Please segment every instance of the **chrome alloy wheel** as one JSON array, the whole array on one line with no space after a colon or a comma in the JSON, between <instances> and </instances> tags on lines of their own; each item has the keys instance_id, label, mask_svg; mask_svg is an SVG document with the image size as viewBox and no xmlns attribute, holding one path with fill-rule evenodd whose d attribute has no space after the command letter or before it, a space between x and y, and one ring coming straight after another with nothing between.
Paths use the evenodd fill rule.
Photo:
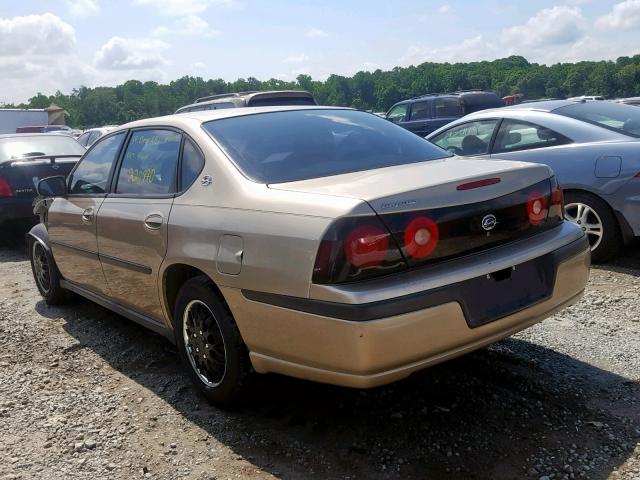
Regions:
<instances>
[{"instance_id":1,"label":"chrome alloy wheel","mask_svg":"<svg viewBox=\"0 0 640 480\"><path fill-rule=\"evenodd\" d=\"M602 220L595 210L590 206L583 203L570 203L565 206L565 219L581 227L583 231L587 234L591 247L591 251L594 251L601 243L604 231Z\"/></svg>"},{"instance_id":2,"label":"chrome alloy wheel","mask_svg":"<svg viewBox=\"0 0 640 480\"><path fill-rule=\"evenodd\" d=\"M51 287L51 281L49 261L45 248L39 241L33 241L32 251L33 267L36 280L43 293L47 294Z\"/></svg>"},{"instance_id":3,"label":"chrome alloy wheel","mask_svg":"<svg viewBox=\"0 0 640 480\"><path fill-rule=\"evenodd\" d=\"M227 363L226 350L222 333L213 313L205 303L199 300L192 300L185 308L183 316L183 339L188 358L194 370L202 382L209 387L217 387L225 377Z\"/></svg>"}]
</instances>

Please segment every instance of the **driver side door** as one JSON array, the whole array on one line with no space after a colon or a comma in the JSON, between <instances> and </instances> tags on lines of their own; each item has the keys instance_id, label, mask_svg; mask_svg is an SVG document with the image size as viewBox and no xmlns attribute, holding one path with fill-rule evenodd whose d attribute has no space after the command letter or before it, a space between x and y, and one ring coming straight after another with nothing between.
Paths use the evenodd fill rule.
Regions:
<instances>
[{"instance_id":1,"label":"driver side door","mask_svg":"<svg viewBox=\"0 0 640 480\"><path fill-rule=\"evenodd\" d=\"M79 162L68 178L68 193L66 197L55 198L48 211L47 226L50 243L57 266L65 279L99 294L108 295L108 288L98 254L96 221L97 215L109 189L109 184L114 165L127 132L121 132L104 138L95 144Z\"/></svg>"}]
</instances>

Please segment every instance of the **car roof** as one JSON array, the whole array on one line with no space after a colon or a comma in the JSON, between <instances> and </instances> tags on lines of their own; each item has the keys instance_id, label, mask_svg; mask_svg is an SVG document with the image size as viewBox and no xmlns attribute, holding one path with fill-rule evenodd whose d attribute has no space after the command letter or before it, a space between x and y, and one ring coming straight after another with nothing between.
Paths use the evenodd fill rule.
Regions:
<instances>
[{"instance_id":1,"label":"car roof","mask_svg":"<svg viewBox=\"0 0 640 480\"><path fill-rule=\"evenodd\" d=\"M533 102L523 103L509 106L501 107L502 109L506 109L511 111L516 110L531 111L535 110L536 111L550 112L562 107L574 104L581 103L585 102L582 100L544 100Z\"/></svg>"},{"instance_id":2,"label":"car roof","mask_svg":"<svg viewBox=\"0 0 640 480\"><path fill-rule=\"evenodd\" d=\"M242 99L249 100L254 97L272 97L274 98L290 96L299 97L313 98L313 95L309 92L305 90L269 90L265 91L258 91L236 92L206 96L196 99L192 105L207 103L223 102L232 99Z\"/></svg>"},{"instance_id":3,"label":"car roof","mask_svg":"<svg viewBox=\"0 0 640 480\"><path fill-rule=\"evenodd\" d=\"M427 94L420 96L414 97L397 102L392 105L394 106L408 103L412 103L417 101L429 99L446 97L455 98L459 98L461 94L453 93L430 93L432 94Z\"/></svg>"},{"instance_id":4,"label":"car roof","mask_svg":"<svg viewBox=\"0 0 640 480\"><path fill-rule=\"evenodd\" d=\"M258 91L236 92L212 95L196 99L193 103L178 108L176 112L193 108L201 107L207 105L218 105L231 103L237 107L243 107L254 98L274 99L291 98L300 98L309 99L316 103L313 95L309 92L305 90L270 90L266 91Z\"/></svg>"},{"instance_id":5,"label":"car roof","mask_svg":"<svg viewBox=\"0 0 640 480\"><path fill-rule=\"evenodd\" d=\"M308 105L310 106L279 106L257 107L235 108L187 112L139 120L122 125L113 131L150 125L169 125L173 123L188 120L196 121L202 123L212 120L266 113L305 110L356 110L352 108L329 106Z\"/></svg>"},{"instance_id":6,"label":"car roof","mask_svg":"<svg viewBox=\"0 0 640 480\"><path fill-rule=\"evenodd\" d=\"M37 133L20 133L0 134L0 140L4 139L13 138L20 138L20 139L32 137L43 138L41 137L66 138L74 138L72 137L67 137L67 136L49 132L45 133Z\"/></svg>"}]
</instances>

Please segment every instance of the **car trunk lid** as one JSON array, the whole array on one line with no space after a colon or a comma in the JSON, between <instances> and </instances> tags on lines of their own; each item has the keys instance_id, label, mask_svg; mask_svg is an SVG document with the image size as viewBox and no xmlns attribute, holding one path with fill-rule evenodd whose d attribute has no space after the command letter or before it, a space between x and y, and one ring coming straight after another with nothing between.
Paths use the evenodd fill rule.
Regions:
<instances>
[{"instance_id":1,"label":"car trunk lid","mask_svg":"<svg viewBox=\"0 0 640 480\"><path fill-rule=\"evenodd\" d=\"M464 159L456 157L447 159L416 163L300 181L268 185L274 189L357 198L368 202L377 213L382 214L393 212L446 207L481 202L508 194L549 178L551 174L548 166L521 162L487 160L481 159ZM459 189L461 185L468 184L475 181L498 178L495 183L475 188Z\"/></svg>"}]
</instances>

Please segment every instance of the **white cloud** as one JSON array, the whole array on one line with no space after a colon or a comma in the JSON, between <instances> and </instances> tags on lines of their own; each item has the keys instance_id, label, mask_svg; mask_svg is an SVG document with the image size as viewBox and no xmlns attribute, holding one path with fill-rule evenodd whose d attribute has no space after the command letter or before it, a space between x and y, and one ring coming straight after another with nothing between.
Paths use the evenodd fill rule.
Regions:
<instances>
[{"instance_id":1,"label":"white cloud","mask_svg":"<svg viewBox=\"0 0 640 480\"><path fill-rule=\"evenodd\" d=\"M523 25L518 25L504 29L502 33L502 40L505 46L515 49L563 45L571 44L584 36L586 28L586 21L579 7L561 6L557 6L542 10L532 17Z\"/></svg>"},{"instance_id":2,"label":"white cloud","mask_svg":"<svg viewBox=\"0 0 640 480\"><path fill-rule=\"evenodd\" d=\"M444 4L438 8L438 12L442 14L450 13L452 9L451 5L447 4Z\"/></svg>"},{"instance_id":3,"label":"white cloud","mask_svg":"<svg viewBox=\"0 0 640 480\"><path fill-rule=\"evenodd\" d=\"M32 15L9 18L0 18L0 56L25 55L37 54L42 55L54 55L68 53L74 49L76 43L75 32L73 27L58 17L50 13L46 13L42 15Z\"/></svg>"},{"instance_id":4,"label":"white cloud","mask_svg":"<svg viewBox=\"0 0 640 480\"><path fill-rule=\"evenodd\" d=\"M79 60L76 51L76 37L74 28L53 14L47 13L40 15L33 15L8 18L0 18L0 69L3 73L0 95L0 102L15 102L24 101L39 91L50 94L58 90L64 90L87 82L93 76L93 69Z\"/></svg>"},{"instance_id":5,"label":"white cloud","mask_svg":"<svg viewBox=\"0 0 640 480\"><path fill-rule=\"evenodd\" d=\"M309 56L303 53L302 54L292 55L288 56L282 60L285 63L301 63L305 62L309 60Z\"/></svg>"},{"instance_id":6,"label":"white cloud","mask_svg":"<svg viewBox=\"0 0 640 480\"><path fill-rule=\"evenodd\" d=\"M172 26L161 26L156 28L152 33L157 36L174 35L179 35L194 36L207 37L219 34L220 32L211 28L205 20L196 15L190 15L177 19Z\"/></svg>"},{"instance_id":7,"label":"white cloud","mask_svg":"<svg viewBox=\"0 0 640 480\"><path fill-rule=\"evenodd\" d=\"M168 64L167 60L160 52L169 48L169 44L163 41L157 39L143 38L126 38L115 36L105 43L96 53L94 59L94 63L96 67L111 70L148 70L157 68Z\"/></svg>"},{"instance_id":8,"label":"white cloud","mask_svg":"<svg viewBox=\"0 0 640 480\"><path fill-rule=\"evenodd\" d=\"M427 61L438 62L461 62L483 60L492 58L496 58L496 45L488 41L481 34L471 38L465 39L460 43L437 48L429 48L418 45L413 45L409 46L406 52L399 60L401 64L419 64Z\"/></svg>"},{"instance_id":9,"label":"white cloud","mask_svg":"<svg viewBox=\"0 0 640 480\"><path fill-rule=\"evenodd\" d=\"M172 16L182 16L202 13L210 7L215 5L228 6L233 4L235 0L133 0L133 4L153 7L160 14Z\"/></svg>"},{"instance_id":10,"label":"white cloud","mask_svg":"<svg viewBox=\"0 0 640 480\"><path fill-rule=\"evenodd\" d=\"M596 27L603 29L623 29L628 30L640 27L640 0L626 0L614 5L611 11L607 14L598 18L596 21Z\"/></svg>"},{"instance_id":11,"label":"white cloud","mask_svg":"<svg viewBox=\"0 0 640 480\"><path fill-rule=\"evenodd\" d=\"M191 64L191 68L194 70L203 70L206 68L206 64L203 62L199 62L201 61Z\"/></svg>"},{"instance_id":12,"label":"white cloud","mask_svg":"<svg viewBox=\"0 0 640 480\"><path fill-rule=\"evenodd\" d=\"M327 32L321 29L317 28L312 28L308 30L307 29L306 35L307 37L314 38L326 37L328 35Z\"/></svg>"},{"instance_id":13,"label":"white cloud","mask_svg":"<svg viewBox=\"0 0 640 480\"><path fill-rule=\"evenodd\" d=\"M99 4L97 0L66 0L65 3L70 15L77 17L85 17L98 14L100 10Z\"/></svg>"}]
</instances>

